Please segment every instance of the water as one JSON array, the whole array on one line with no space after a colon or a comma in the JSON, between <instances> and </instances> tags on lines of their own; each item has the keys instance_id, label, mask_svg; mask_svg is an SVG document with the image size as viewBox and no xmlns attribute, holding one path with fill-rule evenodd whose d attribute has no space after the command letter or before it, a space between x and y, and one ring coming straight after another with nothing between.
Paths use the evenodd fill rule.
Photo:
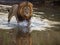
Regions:
<instances>
[{"instance_id":1,"label":"water","mask_svg":"<svg viewBox=\"0 0 60 45\"><path fill-rule=\"evenodd\" d=\"M38 30L38 31L44 30L45 31L45 30L59 30L60 29L59 27L60 27L60 21L53 21L53 20L56 20L55 15L54 13L48 15L48 12L46 13L46 11L44 12L44 11L35 11L33 12L33 15L30 21L31 21L31 25L30 25L30 31L33 31L33 30ZM9 25L7 20L8 20L8 13L3 13L3 12L0 12L0 29L12 29L12 28L17 27L17 21L16 21L16 18L13 16L11 20ZM28 23L26 21L20 23L20 25L24 26L26 24ZM56 13L57 15L59 15ZM59 16L56 16L59 17ZM47 10L48 11L48 10Z\"/></svg>"}]
</instances>

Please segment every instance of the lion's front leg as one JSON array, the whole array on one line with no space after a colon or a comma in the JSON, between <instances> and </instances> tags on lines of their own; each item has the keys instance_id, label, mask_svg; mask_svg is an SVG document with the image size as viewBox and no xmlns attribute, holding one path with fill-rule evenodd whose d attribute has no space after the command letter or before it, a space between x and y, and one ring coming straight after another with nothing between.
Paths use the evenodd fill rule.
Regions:
<instances>
[{"instance_id":1,"label":"lion's front leg","mask_svg":"<svg viewBox=\"0 0 60 45\"><path fill-rule=\"evenodd\" d=\"M18 24L20 22L17 16L17 14L15 15L17 22Z\"/></svg>"},{"instance_id":2,"label":"lion's front leg","mask_svg":"<svg viewBox=\"0 0 60 45\"><path fill-rule=\"evenodd\" d=\"M8 23L9 23L12 17L13 16L9 14L8 17Z\"/></svg>"},{"instance_id":3,"label":"lion's front leg","mask_svg":"<svg viewBox=\"0 0 60 45\"><path fill-rule=\"evenodd\" d=\"M9 11L8 17L8 21L9 23L13 15L12 14L12 10L13 12L12 7Z\"/></svg>"}]
</instances>

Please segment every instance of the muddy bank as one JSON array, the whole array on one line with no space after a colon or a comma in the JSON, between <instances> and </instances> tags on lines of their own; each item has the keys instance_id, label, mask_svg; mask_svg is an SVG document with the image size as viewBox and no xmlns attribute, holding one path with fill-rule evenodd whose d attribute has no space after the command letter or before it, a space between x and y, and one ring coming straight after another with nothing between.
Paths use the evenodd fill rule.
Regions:
<instances>
[{"instance_id":1,"label":"muddy bank","mask_svg":"<svg viewBox=\"0 0 60 45\"><path fill-rule=\"evenodd\" d=\"M48 31L32 31L31 34L33 42L33 45L60 45L60 31L56 31L48 30L50 31L46 30ZM13 30L4 30L0 29L0 45L15 45L16 43L16 39L15 41L16 35L16 30L11 29Z\"/></svg>"}]
</instances>

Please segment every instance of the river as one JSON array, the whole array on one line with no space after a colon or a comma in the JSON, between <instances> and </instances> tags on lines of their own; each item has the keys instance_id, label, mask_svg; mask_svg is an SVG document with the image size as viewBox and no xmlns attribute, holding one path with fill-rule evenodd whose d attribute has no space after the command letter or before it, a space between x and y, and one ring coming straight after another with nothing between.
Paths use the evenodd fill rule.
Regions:
<instances>
[{"instance_id":1,"label":"river","mask_svg":"<svg viewBox=\"0 0 60 45\"><path fill-rule=\"evenodd\" d=\"M38 30L38 31L41 31L44 30L45 31L45 30L59 30L60 29L60 21L59 21L60 10L59 9L60 9L60 8L59 9L56 9L56 10L52 8L52 9L51 8L46 8L46 9L44 8L44 10L41 10L41 8L39 9L38 8L34 8L33 15L30 21L31 21L31 24L30 24L30 31L33 31L33 30ZM6 12L4 13L4 12L0 12L0 29L11 29L15 27L17 27L17 21L16 21L16 18L13 16L11 20L9 25L7 20L8 20L8 12ZM22 22L21 24L23 24L23 23L26 24L26 22ZM56 10L57 10L57 11ZM59 11L58 10L59 10Z\"/></svg>"}]
</instances>

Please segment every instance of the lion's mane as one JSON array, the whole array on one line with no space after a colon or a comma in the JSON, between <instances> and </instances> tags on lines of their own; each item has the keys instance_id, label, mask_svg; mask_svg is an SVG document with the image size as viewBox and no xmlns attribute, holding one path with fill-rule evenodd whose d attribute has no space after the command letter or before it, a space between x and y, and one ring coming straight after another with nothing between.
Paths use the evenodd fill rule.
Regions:
<instances>
[{"instance_id":1,"label":"lion's mane","mask_svg":"<svg viewBox=\"0 0 60 45\"><path fill-rule=\"evenodd\" d=\"M32 15L33 8L33 4L29 2L23 2L21 3L17 5L19 5L18 8L18 15L22 15L21 16L26 19L30 19ZM25 7L29 7L30 11L28 16L24 15L24 9Z\"/></svg>"}]
</instances>

